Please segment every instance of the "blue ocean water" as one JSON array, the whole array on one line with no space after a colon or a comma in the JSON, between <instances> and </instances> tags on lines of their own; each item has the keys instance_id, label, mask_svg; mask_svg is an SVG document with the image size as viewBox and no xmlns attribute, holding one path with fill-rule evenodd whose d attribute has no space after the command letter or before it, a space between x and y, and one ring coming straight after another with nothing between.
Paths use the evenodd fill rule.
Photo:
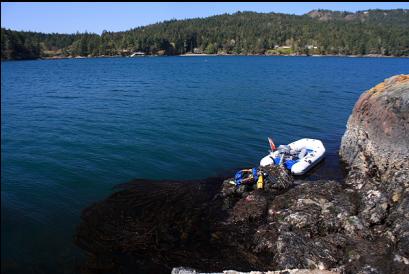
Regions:
<instances>
[{"instance_id":1,"label":"blue ocean water","mask_svg":"<svg viewBox=\"0 0 409 274\"><path fill-rule=\"evenodd\" d=\"M256 166L268 149L267 136L271 136L277 144L284 144L303 137L322 139L328 151L327 159L310 174L311 178L342 178L342 172L336 155L348 117L357 99L361 93L390 76L409 72L409 60L402 58L283 57L210 57L160 57L84 59L2 62L1 67L1 231L2 269L12 272L30 269L36 273L68 269L77 262L79 251L71 242L83 208L111 193L114 185L136 178L193 179L225 174L238 168Z\"/></svg>"}]
</instances>

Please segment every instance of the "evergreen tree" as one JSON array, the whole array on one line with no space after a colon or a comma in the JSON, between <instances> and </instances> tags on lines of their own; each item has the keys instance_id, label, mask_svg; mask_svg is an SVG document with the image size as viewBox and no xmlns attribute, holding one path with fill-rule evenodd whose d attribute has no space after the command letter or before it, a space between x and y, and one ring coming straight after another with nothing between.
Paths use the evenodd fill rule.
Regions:
<instances>
[{"instance_id":1,"label":"evergreen tree","mask_svg":"<svg viewBox=\"0 0 409 274\"><path fill-rule=\"evenodd\" d=\"M409 14L408 10L399 9L397 10L372 10L353 13L318 10L301 16L284 14L272 13L238 12L231 15L226 14L202 18L183 20L170 20L121 32L111 32L104 30L101 35L89 33L63 34L48 34L32 32L23 32L1 29L1 60L16 59L33 59L53 55L91 56L129 54L133 51L142 51L148 54L154 54L163 53L169 55L182 54L193 51L196 47L207 53L213 54L219 52L242 54L260 54L268 52L280 53L311 54L381 54L397 56L409 56Z\"/></svg>"}]
</instances>

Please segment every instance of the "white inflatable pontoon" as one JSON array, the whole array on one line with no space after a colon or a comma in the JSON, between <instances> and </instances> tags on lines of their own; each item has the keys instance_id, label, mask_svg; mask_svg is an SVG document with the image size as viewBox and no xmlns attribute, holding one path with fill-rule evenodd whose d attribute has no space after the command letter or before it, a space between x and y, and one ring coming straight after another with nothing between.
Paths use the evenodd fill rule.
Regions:
<instances>
[{"instance_id":1,"label":"white inflatable pontoon","mask_svg":"<svg viewBox=\"0 0 409 274\"><path fill-rule=\"evenodd\" d=\"M304 138L297 141L291 143L287 145L283 145L279 146L276 150L270 152L268 155L261 159L260 164L262 166L283 164L287 169L291 170L291 173L295 175L302 175L323 159L325 152L325 148L323 144L320 140Z\"/></svg>"}]
</instances>

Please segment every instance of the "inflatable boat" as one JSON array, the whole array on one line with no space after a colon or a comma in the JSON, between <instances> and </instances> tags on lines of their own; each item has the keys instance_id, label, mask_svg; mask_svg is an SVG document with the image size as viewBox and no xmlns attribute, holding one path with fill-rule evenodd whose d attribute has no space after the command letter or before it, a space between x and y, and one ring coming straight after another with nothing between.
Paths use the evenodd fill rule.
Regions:
<instances>
[{"instance_id":1,"label":"inflatable boat","mask_svg":"<svg viewBox=\"0 0 409 274\"><path fill-rule=\"evenodd\" d=\"M268 155L261 159L260 164L261 166L276 165L283 165L295 175L303 175L314 166L324 158L325 152L325 148L323 144L320 140L304 138L297 141L291 143L287 145L281 145L276 149L274 145L271 145L272 143L271 139L269 139L270 145L272 149Z\"/></svg>"}]
</instances>

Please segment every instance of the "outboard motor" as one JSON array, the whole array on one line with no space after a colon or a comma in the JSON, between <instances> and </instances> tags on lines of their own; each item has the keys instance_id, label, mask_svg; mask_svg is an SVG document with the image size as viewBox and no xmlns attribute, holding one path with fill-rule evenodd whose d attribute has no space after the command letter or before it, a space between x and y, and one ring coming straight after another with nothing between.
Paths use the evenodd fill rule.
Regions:
<instances>
[{"instance_id":1,"label":"outboard motor","mask_svg":"<svg viewBox=\"0 0 409 274\"><path fill-rule=\"evenodd\" d=\"M307 153L307 149L305 148L301 149L301 150L298 156L299 159L303 158Z\"/></svg>"},{"instance_id":2,"label":"outboard motor","mask_svg":"<svg viewBox=\"0 0 409 274\"><path fill-rule=\"evenodd\" d=\"M281 155L281 153L285 154L289 154L290 152L290 147L287 145L280 145L277 150L278 150Z\"/></svg>"}]
</instances>

